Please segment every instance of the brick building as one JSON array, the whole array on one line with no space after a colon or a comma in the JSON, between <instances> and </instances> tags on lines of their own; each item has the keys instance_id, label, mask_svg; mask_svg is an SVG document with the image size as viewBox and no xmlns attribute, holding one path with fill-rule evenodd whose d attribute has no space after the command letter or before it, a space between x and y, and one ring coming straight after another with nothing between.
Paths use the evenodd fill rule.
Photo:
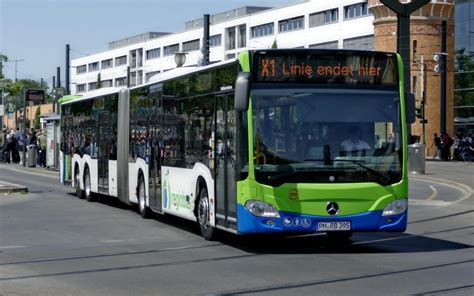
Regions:
<instances>
[{"instance_id":1,"label":"brick building","mask_svg":"<svg viewBox=\"0 0 474 296\"><path fill-rule=\"evenodd\" d=\"M425 127L425 133L428 155L432 155L435 148L431 147L434 132L440 134L441 74L434 71L436 63L433 59L433 54L441 52L441 21L447 21L447 57L446 118L446 131L451 135L453 134L454 106L454 59L455 55L454 46L454 0L437 0L429 3L411 15L410 39L411 65L411 90L415 94L417 106L421 105L422 96L421 85L421 57L424 57L425 71L424 83L425 87L425 117L428 121ZM369 9L374 17L374 50L391 51L397 51L397 16L378 0L369 0ZM422 124L418 121L412 125L412 134L420 137L420 142L423 141ZM410 2L405 0L400 2Z\"/></svg>"}]
</instances>

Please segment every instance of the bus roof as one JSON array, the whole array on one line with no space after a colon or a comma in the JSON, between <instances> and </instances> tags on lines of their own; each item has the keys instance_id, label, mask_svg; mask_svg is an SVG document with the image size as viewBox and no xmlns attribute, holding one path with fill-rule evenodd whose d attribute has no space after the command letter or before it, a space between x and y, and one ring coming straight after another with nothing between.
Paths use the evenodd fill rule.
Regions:
<instances>
[{"instance_id":1,"label":"bus roof","mask_svg":"<svg viewBox=\"0 0 474 296\"><path fill-rule=\"evenodd\" d=\"M147 83L131 88L132 89L140 88L142 87L151 85L169 80L178 77L186 76L186 75L199 72L218 67L224 65L230 64L236 61L235 57L234 59L231 59L215 63L210 64L205 66L195 66L183 67L175 68L171 70L157 74L151 77Z\"/></svg>"},{"instance_id":2,"label":"bus roof","mask_svg":"<svg viewBox=\"0 0 474 296\"><path fill-rule=\"evenodd\" d=\"M113 94L117 93L121 90L127 87L125 86L121 87L110 87L102 88L85 93L87 94L81 95L70 95L62 97L59 101L61 104L65 104L74 103L90 99L101 96Z\"/></svg>"}]
</instances>

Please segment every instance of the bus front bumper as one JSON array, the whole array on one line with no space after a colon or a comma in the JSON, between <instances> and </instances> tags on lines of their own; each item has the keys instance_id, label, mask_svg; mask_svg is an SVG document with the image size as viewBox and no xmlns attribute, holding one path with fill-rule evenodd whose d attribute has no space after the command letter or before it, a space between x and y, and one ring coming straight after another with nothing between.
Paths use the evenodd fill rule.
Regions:
<instances>
[{"instance_id":1,"label":"bus front bumper","mask_svg":"<svg viewBox=\"0 0 474 296\"><path fill-rule=\"evenodd\" d=\"M258 233L296 232L318 232L318 223L323 222L350 222L350 230L355 232L372 231L402 232L406 230L407 222L407 211L398 215L386 216L382 216L383 210L371 211L352 215L340 216L319 216L293 213L289 212L279 211L280 218L270 218L258 217L249 212L244 206L237 204L237 216L238 232L243 234Z\"/></svg>"}]
</instances>

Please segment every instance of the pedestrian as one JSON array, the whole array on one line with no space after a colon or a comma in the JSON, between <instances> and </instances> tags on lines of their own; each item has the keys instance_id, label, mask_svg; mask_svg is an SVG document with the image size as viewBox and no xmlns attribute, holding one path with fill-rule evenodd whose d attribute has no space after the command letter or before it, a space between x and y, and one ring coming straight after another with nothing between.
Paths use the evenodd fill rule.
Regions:
<instances>
[{"instance_id":1,"label":"pedestrian","mask_svg":"<svg viewBox=\"0 0 474 296\"><path fill-rule=\"evenodd\" d=\"M448 133L444 133L442 137L441 160L442 159L448 162L451 158L451 146L452 146L454 142L452 138L450 137Z\"/></svg>"},{"instance_id":2,"label":"pedestrian","mask_svg":"<svg viewBox=\"0 0 474 296\"><path fill-rule=\"evenodd\" d=\"M47 138L44 131L42 131L39 136L38 138L39 156L39 166L44 167L46 167L46 156L47 142Z\"/></svg>"},{"instance_id":3,"label":"pedestrian","mask_svg":"<svg viewBox=\"0 0 474 296\"><path fill-rule=\"evenodd\" d=\"M441 139L442 138L438 137L437 133L434 133L434 139L432 144L431 147L435 146L435 153L433 157L433 159L434 159L441 156Z\"/></svg>"},{"instance_id":4,"label":"pedestrian","mask_svg":"<svg viewBox=\"0 0 474 296\"><path fill-rule=\"evenodd\" d=\"M20 151L21 151L23 155L24 137L19 128L18 129L17 127L16 132L14 132L14 136L15 140L14 139L15 144L14 148L12 150L12 162L15 163L19 163L21 159L20 155Z\"/></svg>"}]
</instances>

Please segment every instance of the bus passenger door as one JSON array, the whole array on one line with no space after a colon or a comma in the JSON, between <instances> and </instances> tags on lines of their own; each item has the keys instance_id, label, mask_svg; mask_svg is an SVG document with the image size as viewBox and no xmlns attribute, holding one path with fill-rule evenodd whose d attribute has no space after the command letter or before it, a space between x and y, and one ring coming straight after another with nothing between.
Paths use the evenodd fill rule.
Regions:
<instances>
[{"instance_id":1,"label":"bus passenger door","mask_svg":"<svg viewBox=\"0 0 474 296\"><path fill-rule=\"evenodd\" d=\"M112 130L112 124L109 112L103 112L99 114L99 130L96 149L98 149L98 184L100 193L108 194L109 180L109 166L108 162L110 157L111 145L113 131Z\"/></svg>"},{"instance_id":2,"label":"bus passenger door","mask_svg":"<svg viewBox=\"0 0 474 296\"><path fill-rule=\"evenodd\" d=\"M215 145L214 156L215 154L215 168L214 172L215 176L216 208L216 224L228 228L236 229L236 196L237 192L235 175L236 169L236 112L234 109L234 92L216 95L216 100Z\"/></svg>"},{"instance_id":3,"label":"bus passenger door","mask_svg":"<svg viewBox=\"0 0 474 296\"><path fill-rule=\"evenodd\" d=\"M150 206L154 212L162 213L161 178L161 166L164 154L164 145L162 124L162 114L161 101L159 97L154 99L152 114L149 121L150 137L150 144L149 179L149 200Z\"/></svg>"}]
</instances>

